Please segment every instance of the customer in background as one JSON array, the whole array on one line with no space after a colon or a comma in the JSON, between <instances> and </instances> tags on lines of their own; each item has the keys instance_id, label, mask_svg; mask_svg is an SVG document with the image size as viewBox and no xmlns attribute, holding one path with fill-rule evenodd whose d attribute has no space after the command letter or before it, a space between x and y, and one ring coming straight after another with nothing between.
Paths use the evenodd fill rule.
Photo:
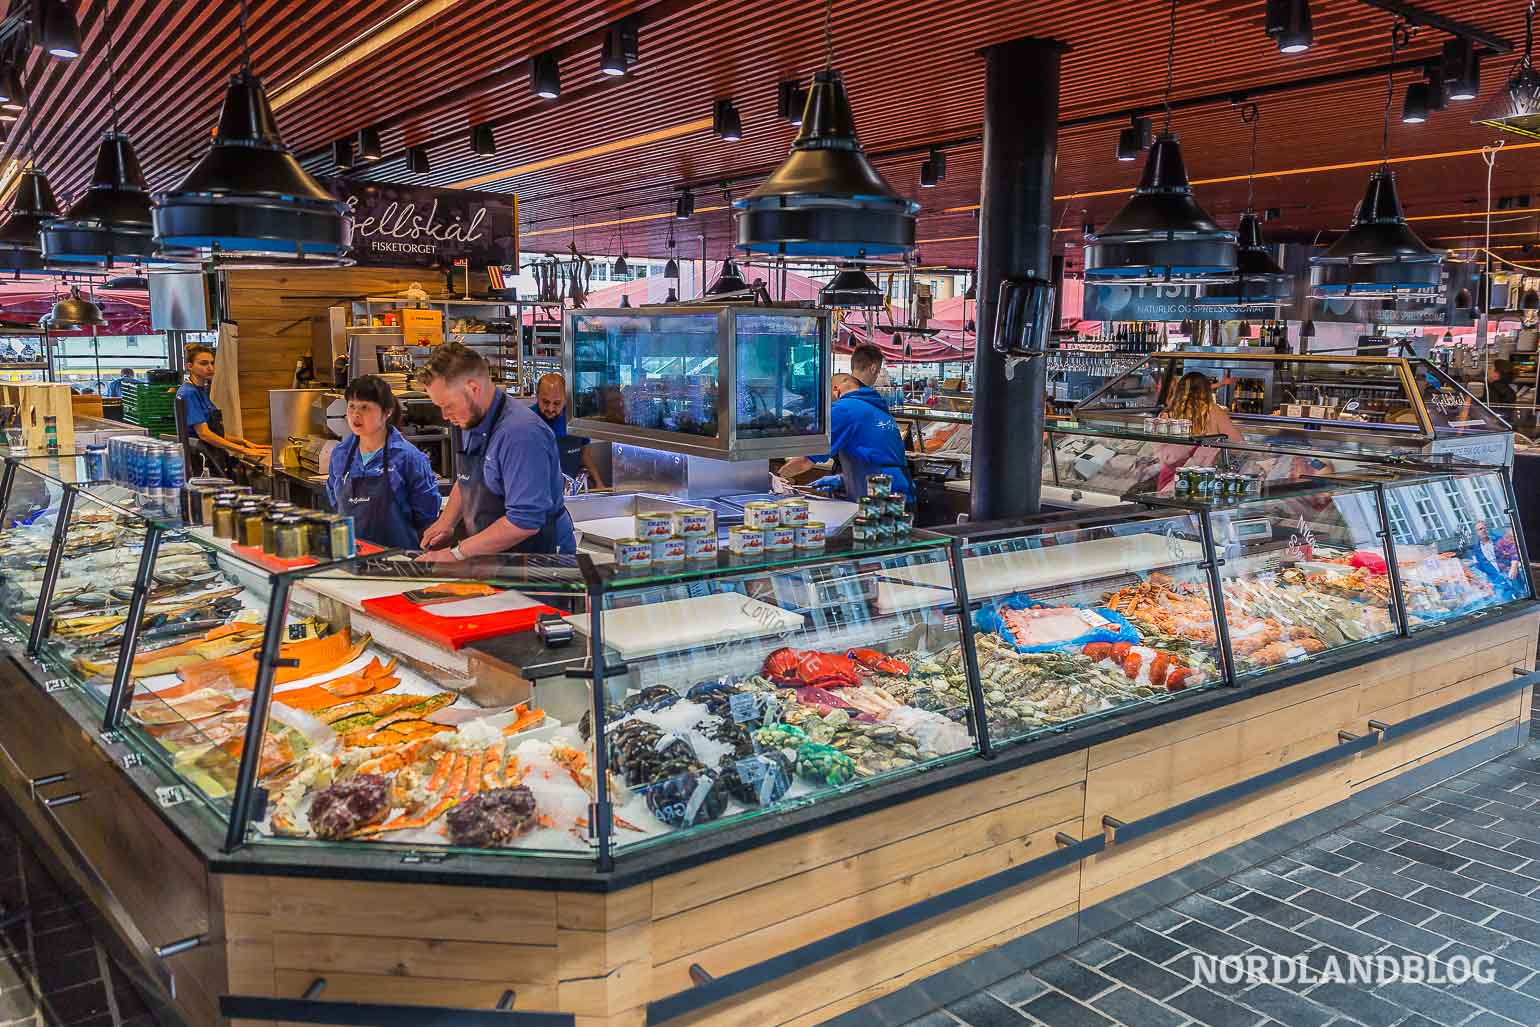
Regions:
<instances>
[{"instance_id":1,"label":"customer in background","mask_svg":"<svg viewBox=\"0 0 1540 1027\"><path fill-rule=\"evenodd\" d=\"M592 487L601 489L606 487L595 461L588 437L568 435L566 414L566 384L563 374L552 372L541 377L537 383L535 410L554 434L564 475L573 478L586 471Z\"/></svg>"},{"instance_id":2,"label":"customer in background","mask_svg":"<svg viewBox=\"0 0 1540 1027\"><path fill-rule=\"evenodd\" d=\"M834 399L831 409L831 447L829 453L810 457L793 457L780 468L779 475L788 478L804 473L815 464L838 458L841 473L820 478L812 486L819 489L841 487L845 498L854 502L866 494L866 482L869 475L881 473L892 476L894 492L903 494L911 503L914 499L914 490L909 477L903 439L881 395L851 374L836 374L832 382Z\"/></svg>"},{"instance_id":3,"label":"customer in background","mask_svg":"<svg viewBox=\"0 0 1540 1027\"><path fill-rule=\"evenodd\" d=\"M437 480L427 456L404 438L395 426L400 421L401 407L387 381L375 374L351 380L345 389L346 417L352 435L333 448L328 468L327 495L338 513L354 518L356 537L387 548L416 549L425 530L437 519L441 504Z\"/></svg>"},{"instance_id":4,"label":"customer in background","mask_svg":"<svg viewBox=\"0 0 1540 1027\"><path fill-rule=\"evenodd\" d=\"M1495 359L1489 364L1486 377L1488 405L1510 406L1517 402L1517 391L1513 382L1514 374L1512 365L1507 359ZM1498 411L1499 415L1504 415L1505 411Z\"/></svg>"},{"instance_id":5,"label":"customer in background","mask_svg":"<svg viewBox=\"0 0 1540 1027\"><path fill-rule=\"evenodd\" d=\"M485 357L460 343L451 341L436 348L416 378L453 428L458 476L442 512L422 533L423 561L443 561L502 553L529 554L575 553L575 536L572 521L564 505L562 474L553 432L535 411L493 385Z\"/></svg>"},{"instance_id":6,"label":"customer in background","mask_svg":"<svg viewBox=\"0 0 1540 1027\"><path fill-rule=\"evenodd\" d=\"M135 381L133 368L123 368L120 373L120 377L108 381L103 385L102 394L105 398L122 398L124 382Z\"/></svg>"},{"instance_id":7,"label":"customer in background","mask_svg":"<svg viewBox=\"0 0 1540 1027\"><path fill-rule=\"evenodd\" d=\"M215 354L213 348L195 344L187 349L185 364L188 378L178 387L176 398L184 404L186 421L185 425L189 447L204 458L218 474L228 474L229 456L259 461L268 460L270 451L241 437L225 435L223 415L210 398L210 388L215 372Z\"/></svg>"},{"instance_id":8,"label":"customer in background","mask_svg":"<svg viewBox=\"0 0 1540 1027\"><path fill-rule=\"evenodd\" d=\"M1167 399L1164 415L1169 418L1189 420L1193 435L1210 435L1221 434L1232 441L1239 442L1243 440L1225 408L1213 399L1214 383L1201 372L1189 372L1176 382ZM1176 469L1183 466L1212 467L1217 462L1219 451L1216 447L1161 443L1155 445L1155 456L1160 465L1156 490L1163 490L1174 481Z\"/></svg>"}]
</instances>

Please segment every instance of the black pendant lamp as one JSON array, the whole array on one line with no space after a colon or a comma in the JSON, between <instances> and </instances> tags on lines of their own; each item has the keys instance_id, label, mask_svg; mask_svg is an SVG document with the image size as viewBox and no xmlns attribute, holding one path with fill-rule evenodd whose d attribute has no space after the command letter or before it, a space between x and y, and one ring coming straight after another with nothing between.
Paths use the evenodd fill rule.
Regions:
<instances>
[{"instance_id":1,"label":"black pendant lamp","mask_svg":"<svg viewBox=\"0 0 1540 1027\"><path fill-rule=\"evenodd\" d=\"M1234 279L1226 283L1201 287L1198 302L1203 305L1245 308L1273 308L1290 301L1292 294L1292 278L1281 268L1263 240L1261 229L1261 219L1254 208L1254 185L1260 111L1253 102L1241 106L1242 121L1251 126L1251 141L1247 207L1241 216L1237 230L1236 271Z\"/></svg>"},{"instance_id":2,"label":"black pendant lamp","mask_svg":"<svg viewBox=\"0 0 1540 1027\"><path fill-rule=\"evenodd\" d=\"M10 209L0 225L0 270L15 272L33 272L45 270L40 233L44 224L61 216L57 201L44 173L33 166L23 170Z\"/></svg>"},{"instance_id":3,"label":"black pendant lamp","mask_svg":"<svg viewBox=\"0 0 1540 1027\"><path fill-rule=\"evenodd\" d=\"M1540 74L1532 66L1535 5L1532 1L1527 8L1525 47L1524 52L1506 81L1473 122L1478 124L1540 140Z\"/></svg>"},{"instance_id":4,"label":"black pendant lamp","mask_svg":"<svg viewBox=\"0 0 1540 1027\"><path fill-rule=\"evenodd\" d=\"M82 296L78 286L72 286L67 296L55 302L49 314L43 316L39 321L39 325L42 329L59 331L102 326L107 323L99 304Z\"/></svg>"},{"instance_id":5,"label":"black pendant lamp","mask_svg":"<svg viewBox=\"0 0 1540 1027\"><path fill-rule=\"evenodd\" d=\"M742 212L738 220L738 249L751 253L846 259L906 254L914 248L917 203L899 196L877 172L857 140L851 110L840 73L832 68L832 0L827 1L825 13L826 68L814 74L799 131L786 161L758 189L733 204Z\"/></svg>"},{"instance_id":6,"label":"black pendant lamp","mask_svg":"<svg viewBox=\"0 0 1540 1027\"><path fill-rule=\"evenodd\" d=\"M877 309L883 306L884 297L882 292L864 270L858 266L844 266L819 293L819 306L858 309Z\"/></svg>"},{"instance_id":7,"label":"black pendant lamp","mask_svg":"<svg viewBox=\"0 0 1540 1027\"><path fill-rule=\"evenodd\" d=\"M230 267L345 266L351 264L352 220L343 204L305 172L291 152L283 145L264 87L250 69L250 49L245 30L246 10L242 0L240 24L245 66L231 79L221 112L218 128L210 149L172 192L155 195L153 213L155 239L164 253Z\"/></svg>"},{"instance_id":8,"label":"black pendant lamp","mask_svg":"<svg viewBox=\"0 0 1540 1027\"><path fill-rule=\"evenodd\" d=\"M1389 114L1394 91L1393 72L1389 72L1382 146L1382 165L1372 173L1348 230L1322 254L1312 257L1312 296L1319 298L1395 298L1401 296L1432 295L1441 286L1443 253L1424 244L1407 224L1396 189L1395 176L1388 166ZM1393 26L1391 68L1407 31L1398 18Z\"/></svg>"},{"instance_id":9,"label":"black pendant lamp","mask_svg":"<svg viewBox=\"0 0 1540 1027\"><path fill-rule=\"evenodd\" d=\"M745 292L750 288L743 276L736 262L729 256L724 260L721 271L717 279L705 293L710 296L721 296Z\"/></svg>"},{"instance_id":10,"label":"black pendant lamp","mask_svg":"<svg viewBox=\"0 0 1540 1027\"><path fill-rule=\"evenodd\" d=\"M113 42L114 26L110 20L106 25L107 61L111 126L100 141L90 186L61 219L46 224L40 234L44 258L51 266L109 268L119 263L138 263L155 257L150 197L129 137L119 132Z\"/></svg>"},{"instance_id":11,"label":"black pendant lamp","mask_svg":"<svg viewBox=\"0 0 1540 1027\"><path fill-rule=\"evenodd\" d=\"M1084 279L1087 283L1118 284L1158 283L1184 285L1214 284L1234 278L1237 258L1235 234L1220 227L1194 199L1177 137L1171 133L1171 93L1174 64L1176 0L1171 0L1164 129L1150 149L1139 185L1122 209L1097 234L1086 236Z\"/></svg>"}]
</instances>

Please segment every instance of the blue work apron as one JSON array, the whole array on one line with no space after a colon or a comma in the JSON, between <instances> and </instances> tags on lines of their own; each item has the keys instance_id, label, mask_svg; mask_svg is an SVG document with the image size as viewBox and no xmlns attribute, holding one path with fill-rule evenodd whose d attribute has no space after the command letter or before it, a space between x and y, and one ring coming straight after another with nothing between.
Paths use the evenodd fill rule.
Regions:
<instances>
[{"instance_id":1,"label":"blue work apron","mask_svg":"<svg viewBox=\"0 0 1540 1027\"><path fill-rule=\"evenodd\" d=\"M415 549L420 548L420 534L414 531L406 513L391 490L389 480L389 436L382 452L382 473L377 476L355 476L350 472L360 452L357 435L344 444L352 447L344 466L343 487L338 490L338 513L354 518L355 537L388 548Z\"/></svg>"},{"instance_id":2,"label":"blue work apron","mask_svg":"<svg viewBox=\"0 0 1540 1027\"><path fill-rule=\"evenodd\" d=\"M506 496L493 491L486 483L484 478L485 452L484 448L478 459L459 461L470 466L456 474L460 497L460 522L455 531L455 544L459 544L489 527L506 514ZM545 521L535 533L505 552L516 554L557 554L557 529L560 519L569 516L564 506ZM509 399L503 406L488 432L486 446L490 448L492 436L511 402Z\"/></svg>"}]
</instances>

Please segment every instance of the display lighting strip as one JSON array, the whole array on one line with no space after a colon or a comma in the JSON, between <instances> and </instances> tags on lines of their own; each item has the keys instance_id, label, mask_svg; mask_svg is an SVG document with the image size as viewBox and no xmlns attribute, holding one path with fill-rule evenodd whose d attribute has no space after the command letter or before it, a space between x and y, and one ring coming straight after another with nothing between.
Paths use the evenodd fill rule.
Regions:
<instances>
[{"instance_id":1,"label":"display lighting strip","mask_svg":"<svg viewBox=\"0 0 1540 1027\"><path fill-rule=\"evenodd\" d=\"M440 15L462 4L464 0L411 0L407 4L336 49L296 77L278 88L270 97L270 105L274 112L292 103L333 77L404 37L418 30Z\"/></svg>"},{"instance_id":2,"label":"display lighting strip","mask_svg":"<svg viewBox=\"0 0 1540 1027\"><path fill-rule=\"evenodd\" d=\"M634 216L618 219L574 225L566 225L553 228L521 233L521 238L525 239L555 235L564 235L579 231L613 227L625 224L641 223L674 218L674 214L671 210L667 212ZM697 207L694 212L696 215L729 210L728 205L718 205Z\"/></svg>"}]
</instances>

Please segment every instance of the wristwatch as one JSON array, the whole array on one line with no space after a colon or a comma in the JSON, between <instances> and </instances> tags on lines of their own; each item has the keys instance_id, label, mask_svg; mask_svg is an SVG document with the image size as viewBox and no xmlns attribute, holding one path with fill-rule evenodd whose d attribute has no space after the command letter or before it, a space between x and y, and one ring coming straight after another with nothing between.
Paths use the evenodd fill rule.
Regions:
<instances>
[{"instance_id":1,"label":"wristwatch","mask_svg":"<svg viewBox=\"0 0 1540 1027\"><path fill-rule=\"evenodd\" d=\"M467 558L458 544L451 547L450 552L453 557L458 560L463 560Z\"/></svg>"}]
</instances>

